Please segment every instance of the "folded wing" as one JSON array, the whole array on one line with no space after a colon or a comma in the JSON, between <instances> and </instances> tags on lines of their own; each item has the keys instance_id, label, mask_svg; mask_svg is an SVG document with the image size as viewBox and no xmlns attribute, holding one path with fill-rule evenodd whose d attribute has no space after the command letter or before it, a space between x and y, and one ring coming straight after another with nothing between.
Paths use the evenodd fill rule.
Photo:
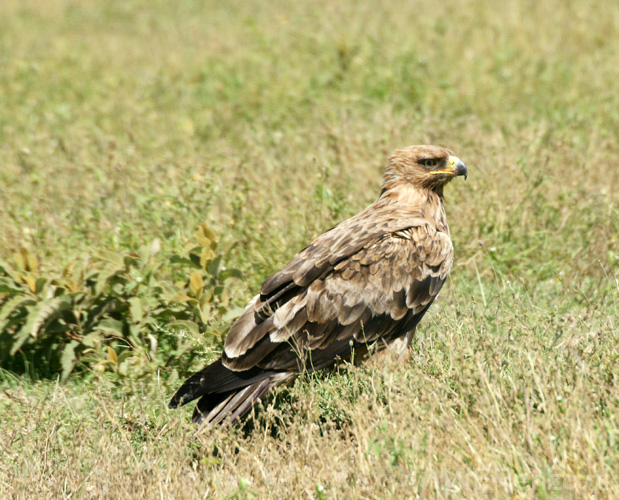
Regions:
<instances>
[{"instance_id":1,"label":"folded wing","mask_svg":"<svg viewBox=\"0 0 619 500\"><path fill-rule=\"evenodd\" d=\"M387 342L413 329L438 294L451 268L453 255L451 240L447 234L438 231L424 220L416 220L416 225L388 233L379 234L364 242L360 237L345 244L354 251L323 255L321 241L315 242L298 255L291 263L266 281L259 295L253 299L227 336L223 359L224 365L233 370L247 370L257 367L267 370L294 370L323 368L350 354L351 347L367 346L381 339ZM325 246L338 249L330 242Z\"/></svg>"}]
</instances>

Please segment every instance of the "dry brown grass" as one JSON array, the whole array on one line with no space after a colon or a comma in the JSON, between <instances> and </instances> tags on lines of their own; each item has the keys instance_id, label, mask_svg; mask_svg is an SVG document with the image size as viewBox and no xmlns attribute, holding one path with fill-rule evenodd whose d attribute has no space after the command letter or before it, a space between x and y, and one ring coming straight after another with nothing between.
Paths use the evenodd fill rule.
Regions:
<instances>
[{"instance_id":1,"label":"dry brown grass","mask_svg":"<svg viewBox=\"0 0 619 500\"><path fill-rule=\"evenodd\" d=\"M327 379L305 379L281 396L276 409L271 403L257 416L254 429L196 429L188 423L187 414L164 411L165 395L155 389L148 393L112 397L107 389L51 386L6 391L2 405L11 411L12 435L4 437L3 490L17 498L193 498L237 496L241 498L389 498L439 497L491 498L506 497L614 498L619 492L614 473L618 464L616 417L619 402L612 381L612 368L602 361L612 355L608 327L587 335L577 334L573 325L565 325L565 334L554 339L528 331L492 337L483 334L483 321L476 325L470 314L446 313L447 317L435 318L415 346L413 363L404 366L389 362L346 370ZM550 319L540 325L545 328L553 323ZM468 335L479 328L477 337Z\"/></svg>"}]
</instances>

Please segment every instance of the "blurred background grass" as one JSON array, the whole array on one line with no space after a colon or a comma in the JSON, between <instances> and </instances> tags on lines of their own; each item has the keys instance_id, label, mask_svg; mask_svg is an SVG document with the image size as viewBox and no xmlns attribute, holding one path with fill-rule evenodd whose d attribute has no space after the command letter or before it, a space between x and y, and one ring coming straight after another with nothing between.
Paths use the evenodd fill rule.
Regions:
<instances>
[{"instance_id":1,"label":"blurred background grass","mask_svg":"<svg viewBox=\"0 0 619 500\"><path fill-rule=\"evenodd\" d=\"M133 480L126 497L171 490L188 477L187 497L201 496L200 484L210 484L217 495L282 495L290 491L312 497L375 497L402 492L411 497L410 482L396 480L417 473L420 496L618 496L614 475L619 467L616 322L619 286L619 146L619 6L614 1L535 1L285 2L3 0L0 15L0 258L9 260L23 247L37 256L41 273L56 273L75 260L100 249L123 253L160 239L161 259L185 251L199 223L206 222L219 236L229 266L243 270L245 279L230 285L232 301L242 306L261 282L316 235L366 206L377 196L383 168L391 149L417 143L434 143L451 148L469 166L469 181L448 186L446 205L457 255L451 280L419 333L414 364L393 369L397 389L395 397L381 367L335 379L344 389L330 392L309 380L296 386L296 426L283 426L277 438L231 436L212 462L208 460L214 437L206 437L198 451L188 439L187 414L168 415L164 403L173 388L155 374L137 384L111 373L76 379L64 387L5 375L3 442L15 453L4 454L4 486L23 496L35 485L46 496L95 496L115 481ZM312 452L289 459L289 489L260 475L251 455L276 466L281 449L298 447L303 432L317 449L333 448L333 455L309 466L312 474L302 473ZM132 458L126 469L101 457L94 437L78 438L80 453L49 429L90 428L105 446ZM323 430L336 409L360 454L347 455L342 431ZM484 465L507 476L488 490L471 480ZM367 382L380 403L348 400L352 385ZM51 448L58 460L43 468L28 464ZM339 455L344 468L359 480L336 479ZM444 418L451 419L459 439L445 437ZM300 409L316 398L320 409L305 415ZM445 487L441 472L463 479ZM69 488L61 491L52 476L65 478ZM571 480L569 488L552 488L560 478ZM88 426L103 419L110 424L101 430ZM164 264L161 273L173 279L173 270ZM252 487L237 482L241 476L253 480ZM51 404L46 415L32 409Z\"/></svg>"}]
</instances>

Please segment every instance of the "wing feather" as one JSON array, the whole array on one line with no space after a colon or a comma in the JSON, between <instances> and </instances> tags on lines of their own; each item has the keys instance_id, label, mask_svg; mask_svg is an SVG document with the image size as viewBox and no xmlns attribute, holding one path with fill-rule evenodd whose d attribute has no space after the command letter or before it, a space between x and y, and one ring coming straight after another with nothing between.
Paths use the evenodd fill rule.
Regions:
<instances>
[{"instance_id":1,"label":"wing feather","mask_svg":"<svg viewBox=\"0 0 619 500\"><path fill-rule=\"evenodd\" d=\"M305 287L322 273L327 272L341 261L357 253L369 243L378 240L383 236L401 231L411 227L434 226L436 222L425 217L422 210L405 210L401 208L395 208L387 204L383 205L374 204L358 214L319 236L296 256L290 263L266 279L261 288L261 295L266 297L282 286L291 281Z\"/></svg>"},{"instance_id":2,"label":"wing feather","mask_svg":"<svg viewBox=\"0 0 619 500\"><path fill-rule=\"evenodd\" d=\"M395 337L413 329L439 292L451 267L453 250L449 236L432 226L426 220L416 219L417 225L398 228L397 232L373 234L373 238L351 234L346 237L337 236L337 228L327 233L330 241L320 243L320 238L310 245L279 273L268 279L263 286L260 295L254 298L227 337L223 365L233 370L247 370L257 366L268 370L295 370L319 358L321 366L327 363L326 355L332 351L343 357L352 343L357 346L372 343L381 338ZM337 257L325 254L323 246L335 245ZM338 247L338 241L348 246L350 253Z\"/></svg>"}]
</instances>

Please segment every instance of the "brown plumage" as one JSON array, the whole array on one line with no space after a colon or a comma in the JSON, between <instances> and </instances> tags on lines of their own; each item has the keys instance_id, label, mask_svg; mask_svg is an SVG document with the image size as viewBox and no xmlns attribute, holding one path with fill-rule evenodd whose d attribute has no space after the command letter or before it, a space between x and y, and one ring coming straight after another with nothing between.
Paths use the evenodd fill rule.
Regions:
<instances>
[{"instance_id":1,"label":"brown plumage","mask_svg":"<svg viewBox=\"0 0 619 500\"><path fill-rule=\"evenodd\" d=\"M412 146L395 151L390 159L379 198L363 211L316 238L288 264L268 278L229 331L221 358L187 380L172 398L169 406L173 408L200 397L193 416L195 422L219 423L225 419L232 421L246 414L260 397L276 386L290 381L302 370L312 371L330 367L343 360L363 358L367 353L390 349L400 356L406 353L417 325L436 297L452 267L453 250L443 204L443 188L453 177L468 174L465 165L447 149L434 146Z\"/></svg>"}]
</instances>

